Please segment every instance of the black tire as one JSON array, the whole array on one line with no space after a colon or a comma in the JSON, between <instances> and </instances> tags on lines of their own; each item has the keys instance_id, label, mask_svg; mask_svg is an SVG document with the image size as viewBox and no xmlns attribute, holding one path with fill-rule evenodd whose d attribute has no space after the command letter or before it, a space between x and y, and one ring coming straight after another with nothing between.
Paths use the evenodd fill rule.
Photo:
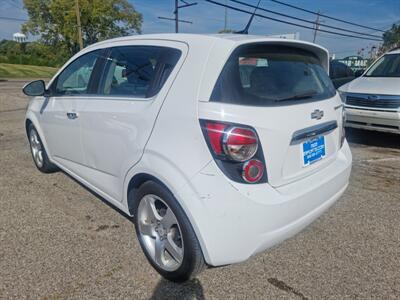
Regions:
<instances>
[{"instance_id":1,"label":"black tire","mask_svg":"<svg viewBox=\"0 0 400 300\"><path fill-rule=\"evenodd\" d=\"M134 206L134 220L136 232L141 247L146 257L155 270L166 279L175 282L182 282L193 278L203 270L206 266L199 242L191 225L186 215L175 198L169 190L162 185L153 181L147 181L139 187L135 197L137 200ZM167 204L174 214L179 224L184 246L183 258L180 266L174 271L167 271L157 265L151 256L147 251L139 229L137 213L139 205L145 195L155 195L159 197Z\"/></svg>"},{"instance_id":2,"label":"black tire","mask_svg":"<svg viewBox=\"0 0 400 300\"><path fill-rule=\"evenodd\" d=\"M51 173L55 172L59 170L59 168L49 160L48 156L40 137L39 134L33 124L28 125L28 137L32 158L38 170L44 173ZM35 158L32 145L31 136L32 133L35 133L36 135L41 148L42 154L42 164L38 163L36 159Z\"/></svg>"}]
</instances>

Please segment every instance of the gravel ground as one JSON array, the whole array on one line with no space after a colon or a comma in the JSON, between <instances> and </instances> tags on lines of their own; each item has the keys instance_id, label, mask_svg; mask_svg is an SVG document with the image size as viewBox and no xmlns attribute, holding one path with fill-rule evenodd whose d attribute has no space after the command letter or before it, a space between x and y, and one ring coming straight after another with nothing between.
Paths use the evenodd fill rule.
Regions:
<instances>
[{"instance_id":1,"label":"gravel ground","mask_svg":"<svg viewBox=\"0 0 400 300\"><path fill-rule=\"evenodd\" d=\"M0 298L25 299L105 298L156 299L380 299L400 299L400 136L351 130L349 134L354 161L353 169L349 188L337 204L312 225L295 237L268 251L236 265L206 270L195 280L179 285L164 281L148 264L140 249L131 220L99 199L62 172L46 175L36 170L31 159L24 131L24 116L27 100L20 91L24 82L18 81L0 82Z\"/></svg>"}]
</instances>

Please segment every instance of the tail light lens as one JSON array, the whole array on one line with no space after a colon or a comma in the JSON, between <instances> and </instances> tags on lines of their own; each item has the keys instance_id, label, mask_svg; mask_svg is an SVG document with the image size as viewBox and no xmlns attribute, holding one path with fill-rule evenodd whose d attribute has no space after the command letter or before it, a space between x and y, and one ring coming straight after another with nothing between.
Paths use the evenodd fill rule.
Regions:
<instances>
[{"instance_id":1,"label":"tail light lens","mask_svg":"<svg viewBox=\"0 0 400 300\"><path fill-rule=\"evenodd\" d=\"M200 120L203 132L211 152L217 164L220 168L228 177L234 181L244 183L260 183L267 182L267 179L263 154L256 131L249 126L229 123L204 120Z\"/></svg>"},{"instance_id":2,"label":"tail light lens","mask_svg":"<svg viewBox=\"0 0 400 300\"><path fill-rule=\"evenodd\" d=\"M258 140L256 134L252 129L237 127L233 127L224 135L223 146L226 154L234 160L240 162L244 162L252 158L255 154L258 148Z\"/></svg>"},{"instance_id":3,"label":"tail light lens","mask_svg":"<svg viewBox=\"0 0 400 300\"><path fill-rule=\"evenodd\" d=\"M212 149L216 155L222 155L223 150L221 142L225 131L226 125L224 124L211 122L207 122L206 125L206 130L208 138L209 141L212 148Z\"/></svg>"}]
</instances>

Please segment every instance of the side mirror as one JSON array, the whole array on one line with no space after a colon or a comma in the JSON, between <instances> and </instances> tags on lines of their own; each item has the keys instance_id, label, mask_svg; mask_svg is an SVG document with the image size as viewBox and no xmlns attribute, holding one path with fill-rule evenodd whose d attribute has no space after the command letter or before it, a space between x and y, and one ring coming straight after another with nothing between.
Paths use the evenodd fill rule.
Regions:
<instances>
[{"instance_id":1,"label":"side mirror","mask_svg":"<svg viewBox=\"0 0 400 300\"><path fill-rule=\"evenodd\" d=\"M35 80L37 81L33 81L25 85L22 90L25 95L30 96L43 96L45 93L46 92L45 83L43 80Z\"/></svg>"},{"instance_id":2,"label":"side mirror","mask_svg":"<svg viewBox=\"0 0 400 300\"><path fill-rule=\"evenodd\" d=\"M360 69L356 71L355 70L354 75L355 77L359 77L363 74L365 70L364 69Z\"/></svg>"}]
</instances>

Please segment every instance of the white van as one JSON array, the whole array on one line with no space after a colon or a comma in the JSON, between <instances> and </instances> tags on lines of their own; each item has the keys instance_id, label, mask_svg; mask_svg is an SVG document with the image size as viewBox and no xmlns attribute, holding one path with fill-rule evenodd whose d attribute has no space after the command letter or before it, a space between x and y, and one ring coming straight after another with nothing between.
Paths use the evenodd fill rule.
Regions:
<instances>
[{"instance_id":1,"label":"white van","mask_svg":"<svg viewBox=\"0 0 400 300\"><path fill-rule=\"evenodd\" d=\"M145 255L156 270L169 280L182 281L194 276L206 266L219 266L240 262L296 234L318 217L342 195L348 185L352 159L349 147L344 137L342 103L328 76L329 56L325 49L311 43L244 35L214 35L163 34L128 37L101 42L86 48L73 57L54 77L45 88L43 81L34 81L23 88L26 95L32 96L26 115L26 127L34 162L41 172L50 172L61 169L130 216L134 216L137 235Z\"/></svg>"}]
</instances>

